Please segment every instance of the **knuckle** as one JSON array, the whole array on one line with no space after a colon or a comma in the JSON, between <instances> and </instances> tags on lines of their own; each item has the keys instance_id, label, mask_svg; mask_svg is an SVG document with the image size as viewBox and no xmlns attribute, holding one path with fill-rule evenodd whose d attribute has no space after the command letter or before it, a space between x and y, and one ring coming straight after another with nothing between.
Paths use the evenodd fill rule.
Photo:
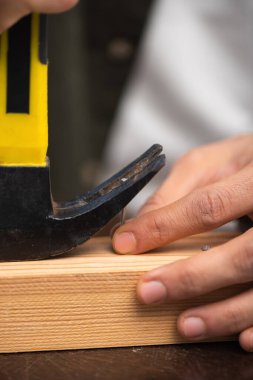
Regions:
<instances>
[{"instance_id":1,"label":"knuckle","mask_svg":"<svg viewBox=\"0 0 253 380\"><path fill-rule=\"evenodd\" d=\"M199 193L198 191L194 200L193 209L199 222L205 227L212 228L219 225L224 219L226 215L226 211L227 201L229 199L229 195L224 192L212 190L213 191L207 190L203 192Z\"/></svg>"},{"instance_id":2,"label":"knuckle","mask_svg":"<svg viewBox=\"0 0 253 380\"><path fill-rule=\"evenodd\" d=\"M160 215L159 217L155 214L153 215L152 216L151 223L151 227L148 232L151 239L153 243L157 246L167 242L168 236L168 231L167 224L165 218Z\"/></svg>"},{"instance_id":3,"label":"knuckle","mask_svg":"<svg viewBox=\"0 0 253 380\"><path fill-rule=\"evenodd\" d=\"M176 291L182 293L186 298L188 293L191 296L193 296L199 292L199 286L198 275L195 270L194 266L189 264L189 262L186 266L183 259L181 264L184 264L181 269L179 273L179 277L178 280L179 285Z\"/></svg>"},{"instance_id":4,"label":"knuckle","mask_svg":"<svg viewBox=\"0 0 253 380\"><path fill-rule=\"evenodd\" d=\"M222 318L225 322L228 330L227 332L228 334L232 334L238 332L240 332L241 328L241 324L246 320L246 318L244 310L237 305L236 308L234 304L224 309Z\"/></svg>"},{"instance_id":5,"label":"knuckle","mask_svg":"<svg viewBox=\"0 0 253 380\"><path fill-rule=\"evenodd\" d=\"M252 280L253 258L253 245L252 232L251 230L250 238L245 241L240 251L235 253L232 262L233 267L237 276L237 277L241 275L241 280Z\"/></svg>"}]
</instances>

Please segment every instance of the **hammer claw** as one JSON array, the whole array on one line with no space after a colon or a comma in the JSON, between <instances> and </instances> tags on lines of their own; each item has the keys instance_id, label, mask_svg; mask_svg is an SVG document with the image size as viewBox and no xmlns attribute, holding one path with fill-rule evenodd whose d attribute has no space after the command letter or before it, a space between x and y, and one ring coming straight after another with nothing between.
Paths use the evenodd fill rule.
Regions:
<instances>
[{"instance_id":1,"label":"hammer claw","mask_svg":"<svg viewBox=\"0 0 253 380\"><path fill-rule=\"evenodd\" d=\"M87 240L101 229L131 201L135 196L165 164L165 156L160 154L162 150L161 145L154 145L146 152L111 178L80 197L68 202L52 203L50 193L49 167L30 168L0 168L0 207L6 217L0 226L0 260L10 261L25 260L35 260L48 258L65 253ZM9 194L6 200L7 186L15 192L15 186L20 188L22 182L24 185L21 192L16 193L16 202L12 202L14 194Z\"/></svg>"}]
</instances>

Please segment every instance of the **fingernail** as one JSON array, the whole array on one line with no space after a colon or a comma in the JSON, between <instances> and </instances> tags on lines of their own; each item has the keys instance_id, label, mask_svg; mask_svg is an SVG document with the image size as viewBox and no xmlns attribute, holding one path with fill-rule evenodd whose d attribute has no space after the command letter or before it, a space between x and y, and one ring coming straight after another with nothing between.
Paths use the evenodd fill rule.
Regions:
<instances>
[{"instance_id":1,"label":"fingernail","mask_svg":"<svg viewBox=\"0 0 253 380\"><path fill-rule=\"evenodd\" d=\"M134 234L131 232L122 232L114 235L113 242L114 249L119 253L125 254L129 253L133 253L135 251L137 243Z\"/></svg>"},{"instance_id":2,"label":"fingernail","mask_svg":"<svg viewBox=\"0 0 253 380\"><path fill-rule=\"evenodd\" d=\"M148 281L150 282L146 282L142 283L138 290L139 296L143 302L143 303L147 304L160 303L166 300L167 296L167 290L163 283L159 281Z\"/></svg>"},{"instance_id":3,"label":"fingernail","mask_svg":"<svg viewBox=\"0 0 253 380\"><path fill-rule=\"evenodd\" d=\"M183 332L186 338L199 338L206 334L206 326L204 322L201 318L197 317L188 317L190 318L186 318L183 323Z\"/></svg>"}]
</instances>

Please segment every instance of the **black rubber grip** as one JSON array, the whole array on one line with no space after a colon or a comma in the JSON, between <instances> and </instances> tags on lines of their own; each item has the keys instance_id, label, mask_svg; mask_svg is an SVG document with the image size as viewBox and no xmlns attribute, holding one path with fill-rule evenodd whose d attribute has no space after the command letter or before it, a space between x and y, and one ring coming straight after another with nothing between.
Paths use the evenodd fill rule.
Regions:
<instances>
[{"instance_id":1,"label":"black rubber grip","mask_svg":"<svg viewBox=\"0 0 253 380\"><path fill-rule=\"evenodd\" d=\"M30 15L21 20L8 31L8 43L7 66L7 107L6 112L8 113L29 114L30 88L30 76L31 54L31 36L32 20Z\"/></svg>"},{"instance_id":2,"label":"black rubber grip","mask_svg":"<svg viewBox=\"0 0 253 380\"><path fill-rule=\"evenodd\" d=\"M42 64L47 64L48 56L48 52L47 47L48 49L47 40L47 16L43 14L41 15L40 16L39 37L39 59Z\"/></svg>"}]
</instances>

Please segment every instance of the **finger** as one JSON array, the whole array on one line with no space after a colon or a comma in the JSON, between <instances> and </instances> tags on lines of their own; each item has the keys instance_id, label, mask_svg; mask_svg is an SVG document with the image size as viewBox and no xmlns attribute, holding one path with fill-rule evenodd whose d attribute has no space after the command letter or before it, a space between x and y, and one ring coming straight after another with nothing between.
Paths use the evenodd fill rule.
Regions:
<instances>
[{"instance_id":1,"label":"finger","mask_svg":"<svg viewBox=\"0 0 253 380\"><path fill-rule=\"evenodd\" d=\"M168 178L164 182L160 188L151 196L140 210L139 209L138 216L139 216L151 211L156 210L172 203L191 192L193 190L204 185L206 179L200 170L195 176L189 175L189 171L187 166L176 166L172 171Z\"/></svg>"},{"instance_id":2,"label":"finger","mask_svg":"<svg viewBox=\"0 0 253 380\"><path fill-rule=\"evenodd\" d=\"M243 349L249 352L252 352L253 350L253 327L249 327L249 328L245 330L240 334L239 339L240 344ZM252 324L253 326L253 322L252 320Z\"/></svg>"},{"instance_id":3,"label":"finger","mask_svg":"<svg viewBox=\"0 0 253 380\"><path fill-rule=\"evenodd\" d=\"M119 228L115 233L113 237L113 245L115 250L119 253L140 253L150 250L186 236L210 230L249 213L253 211L252 191L253 193L253 165L246 167L236 174L224 180L204 188L196 190L172 204L158 210L152 211L138 217L131 222Z\"/></svg>"},{"instance_id":4,"label":"finger","mask_svg":"<svg viewBox=\"0 0 253 380\"><path fill-rule=\"evenodd\" d=\"M216 337L227 336L237 334L253 325L253 291L252 289L241 294L220 302L191 309L186 311L180 315L177 325L179 331L185 338L193 340L199 340L208 339Z\"/></svg>"},{"instance_id":5,"label":"finger","mask_svg":"<svg viewBox=\"0 0 253 380\"><path fill-rule=\"evenodd\" d=\"M113 236L115 232L122 224L122 222L118 222L114 225L113 226L110 231L110 237L114 237ZM124 221L124 225L125 224L129 223L132 219L127 219Z\"/></svg>"},{"instance_id":6,"label":"finger","mask_svg":"<svg viewBox=\"0 0 253 380\"><path fill-rule=\"evenodd\" d=\"M226 287L235 283L246 283L252 281L253 277L253 228L242 235L218 247L213 248L206 252L198 254L190 258L179 260L175 263L166 265L151 271L142 276L137 286L137 295L140 301L145 304L159 303L163 303L196 297L210 292L220 288Z\"/></svg>"},{"instance_id":7,"label":"finger","mask_svg":"<svg viewBox=\"0 0 253 380\"><path fill-rule=\"evenodd\" d=\"M201 148L189 152L178 160L172 168L168 177L157 191L153 194L139 211L138 216L160 208L176 201L186 195L193 190L206 184L211 183L214 179L213 171L205 164L209 161L202 158L205 154L205 149ZM195 175L192 175L193 171Z\"/></svg>"},{"instance_id":8,"label":"finger","mask_svg":"<svg viewBox=\"0 0 253 380\"><path fill-rule=\"evenodd\" d=\"M253 139L252 135L234 137L224 141L203 146L199 148L193 149L179 159L172 168L168 177L161 186L148 200L140 210L138 216L157 209L158 209L176 201L196 189L215 182L225 177L230 176L250 162L251 154L249 155L245 148L245 144L248 148Z\"/></svg>"},{"instance_id":9,"label":"finger","mask_svg":"<svg viewBox=\"0 0 253 380\"><path fill-rule=\"evenodd\" d=\"M32 12L41 12L45 13L58 12L62 12L72 7L77 4L78 0L16 0L0 0L0 33L1 33L9 28L16 22L21 18L28 14Z\"/></svg>"},{"instance_id":10,"label":"finger","mask_svg":"<svg viewBox=\"0 0 253 380\"><path fill-rule=\"evenodd\" d=\"M76 5L78 2L78 0L24 0L24 2L27 6L31 13L32 12L44 12L48 13L61 12L65 11Z\"/></svg>"}]
</instances>

